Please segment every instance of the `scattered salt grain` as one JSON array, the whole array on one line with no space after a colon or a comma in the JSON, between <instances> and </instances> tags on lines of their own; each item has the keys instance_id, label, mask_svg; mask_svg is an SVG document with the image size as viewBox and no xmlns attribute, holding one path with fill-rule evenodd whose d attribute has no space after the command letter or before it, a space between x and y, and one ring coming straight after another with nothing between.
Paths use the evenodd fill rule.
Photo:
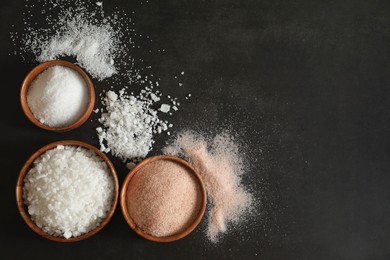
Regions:
<instances>
[{"instance_id":1,"label":"scattered salt grain","mask_svg":"<svg viewBox=\"0 0 390 260\"><path fill-rule=\"evenodd\" d=\"M170 105L166 104L162 104L159 110L164 113L166 113L170 111Z\"/></svg>"},{"instance_id":2,"label":"scattered salt grain","mask_svg":"<svg viewBox=\"0 0 390 260\"><path fill-rule=\"evenodd\" d=\"M130 162L126 164L126 167L130 170L134 168L136 164L132 162Z\"/></svg>"},{"instance_id":3,"label":"scattered salt grain","mask_svg":"<svg viewBox=\"0 0 390 260\"><path fill-rule=\"evenodd\" d=\"M155 102L159 101L161 99L158 97L153 93L151 95L151 99Z\"/></svg>"},{"instance_id":4,"label":"scattered salt grain","mask_svg":"<svg viewBox=\"0 0 390 260\"><path fill-rule=\"evenodd\" d=\"M156 237L164 237L173 235L183 231L194 222L201 207L201 191L194 175L186 168L176 162L168 160L158 160L147 164L140 169L131 179L127 192L127 205L130 215L135 223L146 233Z\"/></svg>"},{"instance_id":5,"label":"scattered salt grain","mask_svg":"<svg viewBox=\"0 0 390 260\"><path fill-rule=\"evenodd\" d=\"M27 99L28 105L34 116L42 123L51 127L61 127L69 125L78 120L86 111L89 101L89 95L86 83L80 74L75 71L74 70L64 66L51 66L43 72L34 80L29 88L27 95Z\"/></svg>"},{"instance_id":6,"label":"scattered salt grain","mask_svg":"<svg viewBox=\"0 0 390 260\"><path fill-rule=\"evenodd\" d=\"M24 179L23 192L23 198L33 222L46 233L55 236L68 238L73 237L77 237L94 229L105 219L112 205L114 197L114 182L107 165L95 152L76 146L59 146L44 153L34 161L33 166L26 175Z\"/></svg>"},{"instance_id":7,"label":"scattered salt grain","mask_svg":"<svg viewBox=\"0 0 390 260\"><path fill-rule=\"evenodd\" d=\"M183 132L177 136L172 145L168 146L164 148L164 153L175 155L183 154L189 158L202 177L211 203L208 222L207 232L207 236L213 243L217 242L223 233L228 232L228 227L239 226L246 214L251 211L253 202L252 195L241 185L241 177L243 173L243 161L237 146L232 137L227 134L223 134L217 135L213 140L208 141L203 136L189 132Z\"/></svg>"}]
</instances>

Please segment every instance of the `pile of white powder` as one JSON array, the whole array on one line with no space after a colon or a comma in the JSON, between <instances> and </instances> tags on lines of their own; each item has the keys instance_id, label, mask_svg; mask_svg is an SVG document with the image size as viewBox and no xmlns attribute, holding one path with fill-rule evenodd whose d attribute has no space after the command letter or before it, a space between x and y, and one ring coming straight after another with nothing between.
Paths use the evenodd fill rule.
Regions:
<instances>
[{"instance_id":1,"label":"pile of white powder","mask_svg":"<svg viewBox=\"0 0 390 260\"><path fill-rule=\"evenodd\" d=\"M72 56L76 58L80 66L84 67L93 76L99 79L103 79L112 75L117 72L115 67L113 58L111 52L114 46L113 37L113 29L108 25L103 25L99 26L85 24L85 21L80 21L77 17L67 22L62 32L60 32L49 40L45 45L40 45L41 49L40 54L37 58L38 61L42 62L59 58L65 56Z\"/></svg>"},{"instance_id":2,"label":"pile of white powder","mask_svg":"<svg viewBox=\"0 0 390 260\"><path fill-rule=\"evenodd\" d=\"M51 127L63 127L71 124L80 119L87 109L89 102L89 95L87 86L85 81L79 73L74 70L64 66L52 66L47 69L38 75L36 79L32 83L28 90L27 97L28 106L33 114L41 123Z\"/></svg>"},{"instance_id":3,"label":"pile of white powder","mask_svg":"<svg viewBox=\"0 0 390 260\"><path fill-rule=\"evenodd\" d=\"M107 165L95 152L76 146L59 146L46 152L39 157L34 161L33 166L26 175L24 179L23 194L24 201L28 208L28 212L36 225L45 232L50 235L67 238L80 236L96 228L106 217L112 205L114 197L114 182Z\"/></svg>"}]
</instances>

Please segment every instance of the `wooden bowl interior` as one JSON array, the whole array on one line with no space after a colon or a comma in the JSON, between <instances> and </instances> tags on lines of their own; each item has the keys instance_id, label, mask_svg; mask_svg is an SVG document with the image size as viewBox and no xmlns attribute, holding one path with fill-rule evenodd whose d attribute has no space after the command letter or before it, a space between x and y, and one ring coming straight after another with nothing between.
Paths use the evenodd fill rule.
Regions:
<instances>
[{"instance_id":1,"label":"wooden bowl interior","mask_svg":"<svg viewBox=\"0 0 390 260\"><path fill-rule=\"evenodd\" d=\"M202 180L200 176L190 164L184 160L174 156L160 155L162 156L155 156L144 160L133 168L126 177L122 187L120 197L120 201L122 212L126 221L131 228L139 235L146 239L157 242L170 242L178 240L186 236L192 232L200 222L204 214L206 208L206 204L207 198L206 191ZM170 160L180 164L184 166L189 169L191 173L193 173L197 180L200 188L202 197L201 200L201 206L198 214L193 223L181 232L170 236L162 237L156 237L148 234L144 232L141 228L136 225L129 213L127 207L127 193L129 184L132 178L137 172L139 170L147 164L157 160Z\"/></svg>"},{"instance_id":2,"label":"wooden bowl interior","mask_svg":"<svg viewBox=\"0 0 390 260\"><path fill-rule=\"evenodd\" d=\"M73 63L67 61L61 60L53 60L42 63L31 70L27 75L24 80L22 84L20 95L20 100L23 111L27 117L32 123L41 128L46 130L58 132L64 132L75 129L82 125L89 117L92 112L94 106L95 100L95 91L92 82L86 73L78 66ZM41 123L38 119L35 118L28 105L27 98L28 89L37 76L48 68L55 65L68 67L78 72L82 76L86 83L89 93L89 103L87 108L84 114L75 122L69 125L62 127L51 127Z\"/></svg>"},{"instance_id":3,"label":"wooden bowl interior","mask_svg":"<svg viewBox=\"0 0 390 260\"><path fill-rule=\"evenodd\" d=\"M74 140L63 140L65 141L60 141L49 144L41 148L32 155L26 162L21 170L17 180L16 191L16 196L17 206L20 213L23 219L30 228L38 234L43 237L50 240L58 242L74 242L78 241L83 240L99 232L109 221L113 215L115 211L118 200L119 188L118 180L117 175L115 169L113 165L106 155L103 154L100 150L93 146L83 142ZM91 231L87 233L77 237L72 237L68 239L61 237L52 236L48 234L43 231L32 221L25 204L23 198L23 181L25 176L28 172L31 167L32 163L42 154L48 150L55 148L55 147L59 145L70 146L80 146L88 149L93 151L99 155L107 164L109 168L113 178L114 184L114 200L109 212L106 217L98 227Z\"/></svg>"}]
</instances>

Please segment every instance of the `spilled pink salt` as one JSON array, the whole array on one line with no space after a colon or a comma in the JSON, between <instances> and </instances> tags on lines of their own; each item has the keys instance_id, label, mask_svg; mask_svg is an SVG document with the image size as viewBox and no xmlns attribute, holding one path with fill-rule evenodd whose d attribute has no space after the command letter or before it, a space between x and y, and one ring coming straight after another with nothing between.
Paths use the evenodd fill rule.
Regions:
<instances>
[{"instance_id":1,"label":"spilled pink salt","mask_svg":"<svg viewBox=\"0 0 390 260\"><path fill-rule=\"evenodd\" d=\"M171 146L167 146L164 150L165 153L174 155L183 154L189 158L202 177L210 200L212 204L209 214L207 233L208 238L213 242L217 242L221 234L227 232L227 224L235 225L239 225L242 219L251 208L252 202L252 195L242 187L241 180L241 176L243 172L243 164L239 154L238 147L234 142L232 137L226 134L217 135L212 141L208 142L203 137L190 132L184 132L178 136Z\"/></svg>"}]
</instances>

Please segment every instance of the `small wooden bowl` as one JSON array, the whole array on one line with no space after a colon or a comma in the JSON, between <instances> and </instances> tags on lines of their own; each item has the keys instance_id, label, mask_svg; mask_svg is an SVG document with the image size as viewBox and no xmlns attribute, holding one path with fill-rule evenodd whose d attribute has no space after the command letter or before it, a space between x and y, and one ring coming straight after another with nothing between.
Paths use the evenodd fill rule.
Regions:
<instances>
[{"instance_id":1,"label":"small wooden bowl","mask_svg":"<svg viewBox=\"0 0 390 260\"><path fill-rule=\"evenodd\" d=\"M41 148L32 155L26 162L20 172L17 180L16 191L16 200L18 209L23 219L28 226L35 232L41 236L47 239L58 242L74 242L83 240L99 232L109 221L113 215L117 205L119 192L119 187L117 175L115 169L113 165L106 155L103 154L100 150L93 146L83 142L74 140L64 140L51 143ZM23 181L25 176L28 172L31 167L32 163L42 154L48 150L55 148L55 147L59 145L70 146L80 146L93 151L101 157L107 164L109 168L113 178L114 182L114 200L110 209L106 217L98 227L91 231L80 236L67 239L63 237L58 237L50 235L46 233L37 226L32 220L29 214L26 206L23 199L23 187L24 183Z\"/></svg>"},{"instance_id":2,"label":"small wooden bowl","mask_svg":"<svg viewBox=\"0 0 390 260\"><path fill-rule=\"evenodd\" d=\"M178 240L186 236L192 232L197 226L200 222L204 214L206 207L206 203L207 197L205 188L202 180L200 176L189 163L184 160L174 156L160 155L162 156L156 156L145 159L134 167L125 178L123 185L121 189L120 201L122 212L126 221L131 228L139 235L146 239L156 242L170 242ZM127 207L127 193L129 184L133 176L143 167L147 164L157 160L170 160L179 164L189 169L191 173L193 173L197 180L199 185L202 196L201 200L201 204L199 212L193 223L181 232L170 236L162 237L157 237L150 235L146 233L139 227L135 223L129 213Z\"/></svg>"},{"instance_id":3,"label":"small wooden bowl","mask_svg":"<svg viewBox=\"0 0 390 260\"><path fill-rule=\"evenodd\" d=\"M22 84L20 95L20 100L23 111L27 117L32 123L41 128L47 130L57 132L64 132L75 129L81 126L89 117L92 112L94 106L95 100L95 92L94 87L90 79L86 73L78 66L73 63L67 61L61 60L52 60L40 64L31 70L27 75L24 80ZM37 119L35 117L29 107L27 100L27 96L28 90L31 84L37 76L48 68L55 65L61 66L65 66L74 70L82 76L86 83L89 93L89 103L87 108L84 114L75 122L69 125L62 127L51 127L46 125L42 123Z\"/></svg>"}]
</instances>

